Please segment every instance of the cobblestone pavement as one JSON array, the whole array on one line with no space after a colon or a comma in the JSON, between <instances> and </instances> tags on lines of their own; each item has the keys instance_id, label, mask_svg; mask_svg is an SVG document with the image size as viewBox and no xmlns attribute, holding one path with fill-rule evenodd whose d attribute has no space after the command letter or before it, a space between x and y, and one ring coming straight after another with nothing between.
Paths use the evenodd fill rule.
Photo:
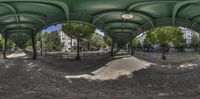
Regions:
<instances>
[{"instance_id":1,"label":"cobblestone pavement","mask_svg":"<svg viewBox=\"0 0 200 99\"><path fill-rule=\"evenodd\" d=\"M69 74L64 72L56 71L48 67L48 65L43 62L39 60L32 60L26 57L21 58L7 59L5 64L0 64L0 99L191 99L199 99L198 95L200 94L200 69L198 68L192 71L180 74L176 74L164 73L160 72L156 69L152 68L152 66L146 67L147 66L145 62L134 57L120 58L112 61L105 69L101 69L101 72L107 71L104 76L108 75L107 79L89 79L82 77L74 79L72 75L70 79L65 77ZM120 71L120 70L132 72L127 74L116 77L111 73L106 73L107 72L111 72ZM116 66L119 65L128 68L127 70ZM111 67L115 69L115 71L111 71ZM90 76L95 76L95 73L94 74L90 74ZM130 69L131 66L136 69ZM103 75L98 77L103 78ZM147 68L140 68L144 66ZM119 73L113 73L116 74L121 74ZM114 77L114 79L110 78Z\"/></svg>"}]
</instances>

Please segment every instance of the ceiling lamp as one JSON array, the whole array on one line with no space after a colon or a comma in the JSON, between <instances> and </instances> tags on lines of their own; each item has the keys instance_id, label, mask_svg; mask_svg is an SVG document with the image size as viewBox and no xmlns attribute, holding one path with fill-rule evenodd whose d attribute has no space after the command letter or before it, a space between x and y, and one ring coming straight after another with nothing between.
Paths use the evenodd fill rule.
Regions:
<instances>
[{"instance_id":1,"label":"ceiling lamp","mask_svg":"<svg viewBox=\"0 0 200 99\"><path fill-rule=\"evenodd\" d=\"M134 16L130 13L126 13L128 12L124 13L123 13L121 17L124 19L132 19L133 17Z\"/></svg>"}]
</instances>

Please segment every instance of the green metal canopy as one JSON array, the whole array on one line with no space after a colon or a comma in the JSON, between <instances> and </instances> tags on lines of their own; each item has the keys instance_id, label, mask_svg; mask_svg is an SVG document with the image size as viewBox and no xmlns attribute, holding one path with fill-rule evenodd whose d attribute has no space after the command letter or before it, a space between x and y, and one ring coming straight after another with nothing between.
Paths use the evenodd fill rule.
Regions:
<instances>
[{"instance_id":1,"label":"green metal canopy","mask_svg":"<svg viewBox=\"0 0 200 99\"><path fill-rule=\"evenodd\" d=\"M36 35L34 34L51 25L64 22L76 22L87 23L92 24L111 36L117 42L127 42L133 38L137 35L153 27L168 26L180 26L190 28L200 33L200 10L200 0L0 0L0 30L3 36L7 36L13 40L17 44L21 46L26 42L29 37ZM134 15L132 19L126 19L122 18L122 14L127 13Z\"/></svg>"}]
</instances>

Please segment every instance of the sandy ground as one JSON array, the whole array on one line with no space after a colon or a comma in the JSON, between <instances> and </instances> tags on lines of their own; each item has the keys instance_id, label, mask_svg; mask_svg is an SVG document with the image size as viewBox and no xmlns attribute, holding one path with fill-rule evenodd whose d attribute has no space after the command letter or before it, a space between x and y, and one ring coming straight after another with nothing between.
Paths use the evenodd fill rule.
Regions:
<instances>
[{"instance_id":1,"label":"sandy ground","mask_svg":"<svg viewBox=\"0 0 200 99\"><path fill-rule=\"evenodd\" d=\"M125 76L133 75L131 74L135 71L141 70L139 69L147 68L151 64L153 64L145 61L143 61L135 57L124 57L126 58L122 58L120 59L114 60L106 64L102 67L96 70L91 73L92 75L85 74L81 75L69 76L65 76L66 79L71 78L82 78L94 80L114 80L120 77L120 76L127 75Z\"/></svg>"},{"instance_id":2,"label":"sandy ground","mask_svg":"<svg viewBox=\"0 0 200 99\"><path fill-rule=\"evenodd\" d=\"M93 71L89 74L75 75L70 75L69 73L49 68L49 65L44 62L40 60L32 60L27 57L25 53L17 53L7 56L13 59L1 60L0 63L0 99L199 99L200 89L200 69L198 68L192 71L179 74L163 73L158 69L154 69L154 64L144 61L135 57L126 56L116 56L115 59L107 63L103 66Z\"/></svg>"}]
</instances>

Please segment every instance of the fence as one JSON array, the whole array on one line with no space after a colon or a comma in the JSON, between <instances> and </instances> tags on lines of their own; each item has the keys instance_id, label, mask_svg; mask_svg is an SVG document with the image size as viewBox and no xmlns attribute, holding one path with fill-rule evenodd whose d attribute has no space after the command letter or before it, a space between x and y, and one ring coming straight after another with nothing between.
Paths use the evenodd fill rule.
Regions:
<instances>
[{"instance_id":1,"label":"fence","mask_svg":"<svg viewBox=\"0 0 200 99\"><path fill-rule=\"evenodd\" d=\"M47 51L43 52L43 55L46 56L51 56L59 58L68 59L75 59L77 55L76 53L72 52L73 53L59 52L61 51L55 52L45 52ZM80 57L83 58L87 58L89 56L101 56L106 55L110 52L104 51L101 52L97 51L92 51L88 52L80 52ZM40 53L40 51L36 52L39 53Z\"/></svg>"},{"instance_id":2,"label":"fence","mask_svg":"<svg viewBox=\"0 0 200 99\"><path fill-rule=\"evenodd\" d=\"M181 52L183 53L179 52L165 52L165 56L168 57L184 57L193 56L199 54L200 54L199 52L192 51L188 51L186 52ZM135 51L135 55L136 54L143 56L156 57L161 57L162 55L162 53L160 52L147 52L139 51Z\"/></svg>"}]
</instances>

